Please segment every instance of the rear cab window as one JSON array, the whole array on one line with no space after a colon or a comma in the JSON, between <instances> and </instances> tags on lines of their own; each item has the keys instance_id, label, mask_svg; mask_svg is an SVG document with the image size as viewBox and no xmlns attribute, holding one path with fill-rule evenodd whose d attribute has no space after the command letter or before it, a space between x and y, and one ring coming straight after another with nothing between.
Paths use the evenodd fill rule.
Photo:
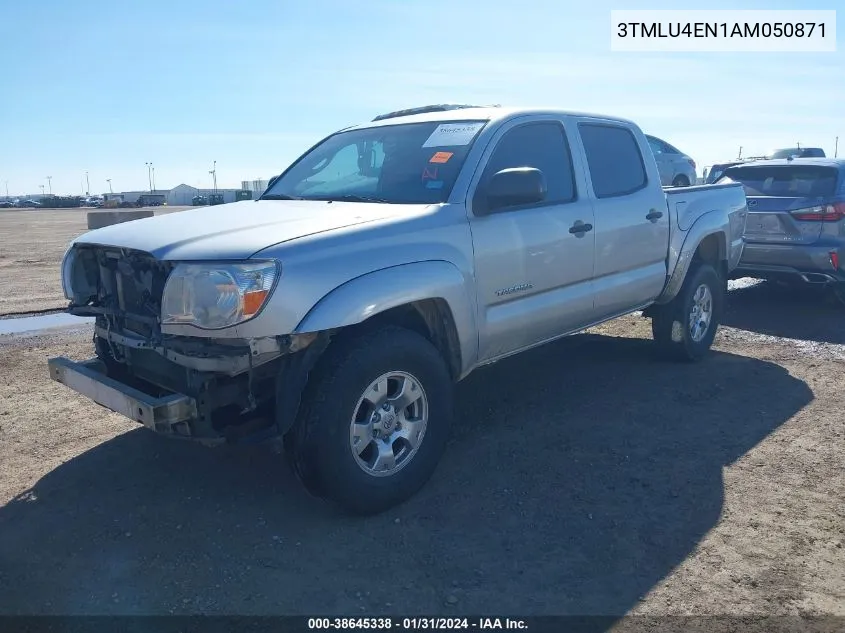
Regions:
<instances>
[{"instance_id":1,"label":"rear cab window","mask_svg":"<svg viewBox=\"0 0 845 633\"><path fill-rule=\"evenodd\" d=\"M836 194L840 171L836 168L820 165L796 165L749 166L728 168L718 180L717 184L732 183L742 183L746 196L761 197L826 197Z\"/></svg>"},{"instance_id":2,"label":"rear cab window","mask_svg":"<svg viewBox=\"0 0 845 633\"><path fill-rule=\"evenodd\" d=\"M613 124L597 123L579 123L578 128L584 147L594 193L597 198L609 198L629 195L646 187L648 180L641 150L636 138L629 128Z\"/></svg>"}]
</instances>

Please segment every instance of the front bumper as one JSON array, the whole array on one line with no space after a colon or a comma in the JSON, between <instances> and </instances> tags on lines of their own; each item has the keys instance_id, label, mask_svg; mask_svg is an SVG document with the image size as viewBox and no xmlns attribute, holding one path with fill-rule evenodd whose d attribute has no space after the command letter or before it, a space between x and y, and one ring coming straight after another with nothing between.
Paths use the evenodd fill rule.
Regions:
<instances>
[{"instance_id":1,"label":"front bumper","mask_svg":"<svg viewBox=\"0 0 845 633\"><path fill-rule=\"evenodd\" d=\"M62 357L48 359L49 374L51 378L102 406L120 414L152 430L162 434L188 438L192 436L190 422L196 419L198 412L196 399L182 394L174 393L163 396L152 395L107 376L105 366L97 357L81 363Z\"/></svg>"}]
</instances>

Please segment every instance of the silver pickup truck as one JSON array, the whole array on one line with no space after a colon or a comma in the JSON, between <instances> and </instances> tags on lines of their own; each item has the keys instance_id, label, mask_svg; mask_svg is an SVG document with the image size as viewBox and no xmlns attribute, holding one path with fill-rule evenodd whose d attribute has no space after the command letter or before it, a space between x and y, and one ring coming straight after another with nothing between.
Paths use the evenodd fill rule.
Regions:
<instances>
[{"instance_id":1,"label":"silver pickup truck","mask_svg":"<svg viewBox=\"0 0 845 633\"><path fill-rule=\"evenodd\" d=\"M647 139L636 124L618 118L551 110L438 106L394 113L332 134L307 151L270 184L260 199L157 216L94 230L74 240L63 259L62 279L71 314L95 316L95 358L81 363L58 357L48 360L52 379L161 434L209 443L275 440L308 490L354 513L378 513L412 496L432 475L450 436L453 386L476 368L638 309L651 319L657 348L673 359L696 361L709 351L722 313L728 277L740 259L747 204L741 184L663 188Z\"/></svg>"}]
</instances>

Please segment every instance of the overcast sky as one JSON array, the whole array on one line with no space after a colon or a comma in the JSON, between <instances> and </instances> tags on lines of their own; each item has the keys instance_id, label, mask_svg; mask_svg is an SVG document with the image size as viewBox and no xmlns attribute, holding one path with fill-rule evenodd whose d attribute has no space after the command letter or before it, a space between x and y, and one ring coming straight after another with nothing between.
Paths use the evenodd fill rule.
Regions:
<instances>
[{"instance_id":1,"label":"overcast sky","mask_svg":"<svg viewBox=\"0 0 845 633\"><path fill-rule=\"evenodd\" d=\"M273 176L324 135L386 111L429 103L460 102L550 106L628 117L693 156L700 167L735 157L741 144L745 156L796 143L822 147L832 155L836 135L845 147L845 50L840 10L837 53L813 54L639 54L610 52L611 8L802 8L800 1L732 2L712 1L700 6L663 2L567 2L563 0L428 0L416 2L369 0L365 2L252 0L240 3L217 0L151 0L136 3L46 0L0 3L0 87L0 196L6 180L11 194L38 193L51 175L53 192L80 194L87 169L93 193L107 191L110 177L115 191L148 188L145 162L154 162L158 189L186 184L210 188L212 161L217 161L219 187L238 187L241 181ZM819 0L812 9L835 9L839 1Z\"/></svg>"}]
</instances>

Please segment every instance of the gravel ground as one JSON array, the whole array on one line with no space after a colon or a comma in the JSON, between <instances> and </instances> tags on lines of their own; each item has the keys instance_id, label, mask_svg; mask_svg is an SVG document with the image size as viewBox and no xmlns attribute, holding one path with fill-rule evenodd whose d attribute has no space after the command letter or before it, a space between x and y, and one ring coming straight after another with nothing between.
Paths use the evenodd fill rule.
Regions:
<instances>
[{"instance_id":1,"label":"gravel ground","mask_svg":"<svg viewBox=\"0 0 845 633\"><path fill-rule=\"evenodd\" d=\"M0 289L0 315L19 314L62 308L67 304L61 289L60 271L61 259L70 241L81 234L87 232L87 214L96 209L72 208L68 209L0 209ZM180 211L191 207L155 208L156 214Z\"/></svg>"},{"instance_id":2,"label":"gravel ground","mask_svg":"<svg viewBox=\"0 0 845 633\"><path fill-rule=\"evenodd\" d=\"M654 359L648 321L635 314L476 372L459 387L457 429L444 460L429 485L411 501L383 515L364 519L348 518L302 492L280 457L259 447L207 449L158 437L48 381L45 360L53 355L90 356L90 329L29 337L0 337L0 614L380 614L443 613L711 615L845 615L845 488L843 412L845 405L845 334L841 312L815 296L791 294L764 284L731 291L730 308L711 357L699 365L676 365Z\"/></svg>"}]
</instances>

